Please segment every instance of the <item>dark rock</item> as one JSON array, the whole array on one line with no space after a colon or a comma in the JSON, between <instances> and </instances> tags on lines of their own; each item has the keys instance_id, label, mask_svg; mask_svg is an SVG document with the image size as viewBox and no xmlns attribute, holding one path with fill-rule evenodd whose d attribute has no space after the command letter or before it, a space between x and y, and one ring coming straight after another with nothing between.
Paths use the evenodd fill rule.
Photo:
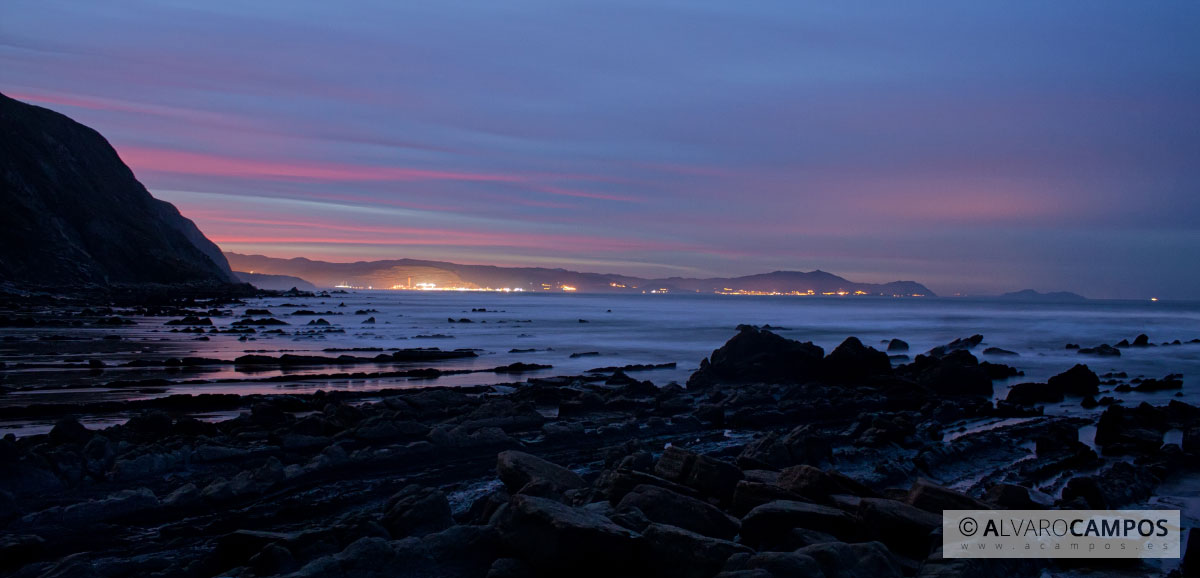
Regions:
<instances>
[{"instance_id":1,"label":"dark rock","mask_svg":"<svg viewBox=\"0 0 1200 578\"><path fill-rule=\"evenodd\" d=\"M801 343L749 325L739 326L739 333L714 352L688 380L688 389L701 389L716 383L749 383L754 382L777 383L798 382L820 377L824 355L823 349L811 343Z\"/></svg>"},{"instance_id":2,"label":"dark rock","mask_svg":"<svg viewBox=\"0 0 1200 578\"><path fill-rule=\"evenodd\" d=\"M788 551L758 552L752 555L748 554L735 555L728 560L723 572L717 575L722 578L779 578L802 577L821 577L825 576L816 560L809 556Z\"/></svg>"},{"instance_id":3,"label":"dark rock","mask_svg":"<svg viewBox=\"0 0 1200 578\"><path fill-rule=\"evenodd\" d=\"M713 538L668 525L654 523L646 526L642 533L643 539L639 552L642 566L654 576L685 578L707 578L717 573L731 556L738 553L753 554L752 550L747 547L730 541Z\"/></svg>"},{"instance_id":4,"label":"dark rock","mask_svg":"<svg viewBox=\"0 0 1200 578\"><path fill-rule=\"evenodd\" d=\"M1136 391L1148 392L1157 391L1182 389L1183 382L1182 375L1172 374L1166 376L1160 380L1152 378L1144 380L1132 389Z\"/></svg>"},{"instance_id":5,"label":"dark rock","mask_svg":"<svg viewBox=\"0 0 1200 578\"><path fill-rule=\"evenodd\" d=\"M664 450L654 468L655 473L662 478L679 483L694 489L704 495L714 497L727 504L731 499L736 485L744 477L740 469L728 463L706 456L696 454L675 446L670 446Z\"/></svg>"},{"instance_id":6,"label":"dark rock","mask_svg":"<svg viewBox=\"0 0 1200 578\"><path fill-rule=\"evenodd\" d=\"M991 379L986 370L982 368L975 357L964 349L954 349L941 356L919 355L914 362L897 368L897 373L908 377L936 393L943 395L983 395L990 396L993 392Z\"/></svg>"},{"instance_id":7,"label":"dark rock","mask_svg":"<svg viewBox=\"0 0 1200 578\"><path fill-rule=\"evenodd\" d=\"M1054 504L1054 498L1045 493L1022 486L1006 483L1002 483L991 486L983 497L985 501L1002 509L1023 509L1027 510L1040 509L1050 509Z\"/></svg>"},{"instance_id":8,"label":"dark rock","mask_svg":"<svg viewBox=\"0 0 1200 578\"><path fill-rule=\"evenodd\" d=\"M848 337L824 359L824 372L827 380L838 383L848 383L873 377L892 375L891 363L886 353L864 345L855 337Z\"/></svg>"},{"instance_id":9,"label":"dark rock","mask_svg":"<svg viewBox=\"0 0 1200 578\"><path fill-rule=\"evenodd\" d=\"M1149 339L1146 334L1139 334L1130 345L1133 347L1146 347L1150 346Z\"/></svg>"},{"instance_id":10,"label":"dark rock","mask_svg":"<svg viewBox=\"0 0 1200 578\"><path fill-rule=\"evenodd\" d=\"M807 556L817 561L826 578L900 578L903 574L901 566L895 556L880 542L870 542L851 544L836 542L826 542L795 550L795 554Z\"/></svg>"},{"instance_id":11,"label":"dark rock","mask_svg":"<svg viewBox=\"0 0 1200 578\"><path fill-rule=\"evenodd\" d=\"M982 335L977 334L970 337L956 339L948 344L936 347L930 350L927 355L934 357L942 357L954 351L966 351L972 349L981 343L983 339Z\"/></svg>"},{"instance_id":12,"label":"dark rock","mask_svg":"<svg viewBox=\"0 0 1200 578\"><path fill-rule=\"evenodd\" d=\"M842 539L852 538L855 532L854 518L849 514L839 509L806 502L778 500L756 507L743 517L741 531L742 542L753 547L768 545L794 528L805 528L829 533Z\"/></svg>"},{"instance_id":13,"label":"dark rock","mask_svg":"<svg viewBox=\"0 0 1200 578\"><path fill-rule=\"evenodd\" d=\"M510 493L519 493L524 487L533 482L548 484L553 492L558 493L585 487L586 483L580 476L567 469L527 453L513 450L501 452L497 455L497 474Z\"/></svg>"},{"instance_id":14,"label":"dark rock","mask_svg":"<svg viewBox=\"0 0 1200 578\"><path fill-rule=\"evenodd\" d=\"M1062 388L1039 383L1021 383L1013 385L1006 396L1005 401L1021 405L1033 405L1041 403L1056 403L1064 400Z\"/></svg>"},{"instance_id":15,"label":"dark rock","mask_svg":"<svg viewBox=\"0 0 1200 578\"><path fill-rule=\"evenodd\" d=\"M926 511L941 515L943 510L966 509L991 509L990 505L966 495L935 484L925 479L918 479L910 488L907 499L909 504Z\"/></svg>"},{"instance_id":16,"label":"dark rock","mask_svg":"<svg viewBox=\"0 0 1200 578\"><path fill-rule=\"evenodd\" d=\"M89 440L91 436L91 432L73 418L65 418L58 421L49 433L49 437L52 442L58 444L82 444Z\"/></svg>"},{"instance_id":17,"label":"dark rock","mask_svg":"<svg viewBox=\"0 0 1200 578\"><path fill-rule=\"evenodd\" d=\"M804 500L803 496L784 489L774 484L743 480L738 482L734 492L730 510L734 515L743 516L755 507L777 500Z\"/></svg>"},{"instance_id":18,"label":"dark rock","mask_svg":"<svg viewBox=\"0 0 1200 578\"><path fill-rule=\"evenodd\" d=\"M909 344L904 341L899 339L893 338L888 343L886 350L888 352L901 352L909 350Z\"/></svg>"},{"instance_id":19,"label":"dark rock","mask_svg":"<svg viewBox=\"0 0 1200 578\"><path fill-rule=\"evenodd\" d=\"M1091 355L1103 357L1119 357L1121 354L1119 349L1106 344L1102 344L1092 348L1082 348L1078 350L1078 353L1082 355Z\"/></svg>"},{"instance_id":20,"label":"dark rock","mask_svg":"<svg viewBox=\"0 0 1200 578\"><path fill-rule=\"evenodd\" d=\"M860 530L859 537L868 540L877 540L883 543L894 552L915 559L924 559L929 552L931 543L929 536L936 529L941 527L941 515L929 512L899 501L876 498L862 498L857 509L857 516Z\"/></svg>"},{"instance_id":21,"label":"dark rock","mask_svg":"<svg viewBox=\"0 0 1200 578\"><path fill-rule=\"evenodd\" d=\"M518 556L542 572L577 575L599 575L621 573L635 556L635 534L601 515L582 509L575 509L549 499L517 495L497 515L496 528L503 542Z\"/></svg>"},{"instance_id":22,"label":"dark rock","mask_svg":"<svg viewBox=\"0 0 1200 578\"><path fill-rule=\"evenodd\" d=\"M434 488L425 488L415 485L409 485L390 498L384 508L384 513L380 521L393 537L416 536L439 532L454 524L449 503L444 493Z\"/></svg>"},{"instance_id":23,"label":"dark rock","mask_svg":"<svg viewBox=\"0 0 1200 578\"><path fill-rule=\"evenodd\" d=\"M996 347L990 347L983 350L983 355L1004 356L1018 356L1020 355L1016 352Z\"/></svg>"},{"instance_id":24,"label":"dark rock","mask_svg":"<svg viewBox=\"0 0 1200 578\"><path fill-rule=\"evenodd\" d=\"M638 485L617 504L617 510L633 507L640 509L647 518L655 522L675 526L707 536L728 540L737 535L739 525L737 520L730 517L714 506L700 500L679 494L660 487L648 485Z\"/></svg>"},{"instance_id":25,"label":"dark rock","mask_svg":"<svg viewBox=\"0 0 1200 578\"><path fill-rule=\"evenodd\" d=\"M67 288L153 284L219 288L233 287L235 281L223 253L172 205L152 197L105 139L95 131L60 114L0 95L0 134L6 135L0 145L0 218L0 279L17 282L23 290L45 287L61 292Z\"/></svg>"},{"instance_id":26,"label":"dark rock","mask_svg":"<svg viewBox=\"0 0 1200 578\"><path fill-rule=\"evenodd\" d=\"M1087 365L1077 364L1069 370L1050 378L1047 383L1050 387L1058 390L1067 395L1077 396L1094 395L1098 394L1099 378Z\"/></svg>"},{"instance_id":27,"label":"dark rock","mask_svg":"<svg viewBox=\"0 0 1200 578\"><path fill-rule=\"evenodd\" d=\"M810 500L821 502L828 502L831 495L838 494L844 494L873 497L877 495L874 491L853 479L835 471L827 471L808 465L800 465L785 469L780 475L777 483L779 487Z\"/></svg>"}]
</instances>

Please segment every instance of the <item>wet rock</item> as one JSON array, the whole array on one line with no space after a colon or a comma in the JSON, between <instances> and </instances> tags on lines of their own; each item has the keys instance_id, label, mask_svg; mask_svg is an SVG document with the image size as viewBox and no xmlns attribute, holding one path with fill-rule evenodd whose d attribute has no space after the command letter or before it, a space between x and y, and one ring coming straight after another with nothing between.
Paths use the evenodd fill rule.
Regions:
<instances>
[{"instance_id":1,"label":"wet rock","mask_svg":"<svg viewBox=\"0 0 1200 578\"><path fill-rule=\"evenodd\" d=\"M1102 357L1119 357L1121 354L1119 349L1106 344L1102 344L1098 346L1090 348L1082 348L1078 350L1078 353L1082 355L1090 355Z\"/></svg>"},{"instance_id":2,"label":"wet rock","mask_svg":"<svg viewBox=\"0 0 1200 578\"><path fill-rule=\"evenodd\" d=\"M960 395L991 395L993 390L990 376L980 365L975 357L964 349L954 349L941 356L919 355L913 363L897 368L897 373L908 377L936 393L949 396Z\"/></svg>"},{"instance_id":3,"label":"wet rock","mask_svg":"<svg viewBox=\"0 0 1200 578\"><path fill-rule=\"evenodd\" d=\"M1168 416L1160 409L1145 403L1133 408L1128 408L1118 405L1111 405L1103 413L1097 423L1095 440L1098 445L1102 446L1106 454L1133 453L1142 453L1153 452L1162 446L1163 435L1169 427Z\"/></svg>"},{"instance_id":4,"label":"wet rock","mask_svg":"<svg viewBox=\"0 0 1200 578\"><path fill-rule=\"evenodd\" d=\"M1061 388L1039 383L1020 383L1012 386L1004 400L1010 403L1027 406L1043 403L1056 403L1064 401L1064 395Z\"/></svg>"},{"instance_id":5,"label":"wet rock","mask_svg":"<svg viewBox=\"0 0 1200 578\"><path fill-rule=\"evenodd\" d=\"M902 340L896 338L892 338L888 343L886 350L888 352L903 352L909 350L909 344Z\"/></svg>"},{"instance_id":6,"label":"wet rock","mask_svg":"<svg viewBox=\"0 0 1200 578\"><path fill-rule=\"evenodd\" d=\"M753 326L739 326L739 333L732 338L701 363L701 368L688 379L689 390L703 389L717 383L749 383L753 382L776 383L796 382L820 377L824 355L823 349L811 343L802 343Z\"/></svg>"},{"instance_id":7,"label":"wet rock","mask_svg":"<svg viewBox=\"0 0 1200 578\"><path fill-rule=\"evenodd\" d=\"M454 524L449 503L444 493L434 488L424 488L414 484L406 487L389 499L384 508L384 513L380 522L394 538L409 536L418 536L438 532L450 527Z\"/></svg>"},{"instance_id":8,"label":"wet rock","mask_svg":"<svg viewBox=\"0 0 1200 578\"><path fill-rule=\"evenodd\" d=\"M1139 334L1130 345L1133 347L1146 347L1150 346L1149 339L1146 334Z\"/></svg>"},{"instance_id":9,"label":"wet rock","mask_svg":"<svg viewBox=\"0 0 1200 578\"><path fill-rule=\"evenodd\" d=\"M1077 396L1094 395L1098 394L1099 378L1087 365L1077 364L1067 371L1050 378L1047 383L1051 388L1058 390L1067 395Z\"/></svg>"},{"instance_id":10,"label":"wet rock","mask_svg":"<svg viewBox=\"0 0 1200 578\"><path fill-rule=\"evenodd\" d=\"M693 453L676 446L667 447L655 465L654 472L662 478L679 483L696 490L704 495L716 498L725 504L729 502L738 483L744 476L737 467L717 459Z\"/></svg>"},{"instance_id":11,"label":"wet rock","mask_svg":"<svg viewBox=\"0 0 1200 578\"><path fill-rule=\"evenodd\" d=\"M727 540L732 539L738 532L739 522L711 504L652 485L639 485L621 499L616 507L618 511L632 507L640 509L647 518L655 522L675 526L707 536Z\"/></svg>"},{"instance_id":12,"label":"wet rock","mask_svg":"<svg viewBox=\"0 0 1200 578\"><path fill-rule=\"evenodd\" d=\"M538 482L549 485L551 491L560 494L568 490L584 488L587 484L580 476L567 469L527 453L513 450L501 452L497 455L497 472L500 479L511 494L520 493L529 483Z\"/></svg>"},{"instance_id":13,"label":"wet rock","mask_svg":"<svg viewBox=\"0 0 1200 578\"><path fill-rule=\"evenodd\" d=\"M936 347L927 352L927 355L934 357L942 357L956 351L967 351L979 345L983 340L983 335L976 334L966 338L958 338L948 344Z\"/></svg>"},{"instance_id":14,"label":"wet rock","mask_svg":"<svg viewBox=\"0 0 1200 578\"><path fill-rule=\"evenodd\" d=\"M1135 391L1147 392L1182 389L1183 384L1182 375L1172 374L1160 379L1149 378L1144 380L1132 389Z\"/></svg>"},{"instance_id":15,"label":"wet rock","mask_svg":"<svg viewBox=\"0 0 1200 578\"><path fill-rule=\"evenodd\" d=\"M496 527L501 539L511 551L541 572L580 575L602 575L607 572L615 574L624 571L634 556L636 535L601 515L582 509L572 508L550 499L517 495L497 515Z\"/></svg>"},{"instance_id":16,"label":"wet rock","mask_svg":"<svg viewBox=\"0 0 1200 578\"><path fill-rule=\"evenodd\" d=\"M1017 352L996 347L990 347L983 350L983 355L1002 356L1020 356Z\"/></svg>"},{"instance_id":17,"label":"wet rock","mask_svg":"<svg viewBox=\"0 0 1200 578\"><path fill-rule=\"evenodd\" d=\"M853 538L855 531L854 517L840 509L806 502L778 500L756 507L743 517L741 531L742 542L753 547L767 546L794 528L805 528L829 533L842 539Z\"/></svg>"},{"instance_id":18,"label":"wet rock","mask_svg":"<svg viewBox=\"0 0 1200 578\"><path fill-rule=\"evenodd\" d=\"M730 541L713 538L673 526L655 523L647 525L642 533L643 540L638 552L642 566L655 576L682 578L707 578L717 573L731 556L738 553L753 554L750 548Z\"/></svg>"},{"instance_id":19,"label":"wet rock","mask_svg":"<svg viewBox=\"0 0 1200 578\"><path fill-rule=\"evenodd\" d=\"M873 377L892 375L891 363L886 353L864 345L855 337L848 337L824 359L825 378L836 383L851 383Z\"/></svg>"}]
</instances>

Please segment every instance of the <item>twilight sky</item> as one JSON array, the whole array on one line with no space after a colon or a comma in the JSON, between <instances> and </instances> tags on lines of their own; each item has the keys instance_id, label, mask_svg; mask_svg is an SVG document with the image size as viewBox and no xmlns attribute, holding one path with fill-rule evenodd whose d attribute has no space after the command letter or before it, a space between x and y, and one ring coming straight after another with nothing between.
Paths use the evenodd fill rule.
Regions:
<instances>
[{"instance_id":1,"label":"twilight sky","mask_svg":"<svg viewBox=\"0 0 1200 578\"><path fill-rule=\"evenodd\" d=\"M407 257L648 275L725 276L785 269L825 269L859 281L919 280L941 294L995 292L1022 289L1071 290L1095 297L1200 297L1200 1L890 2L527 1L483 2L112 1L6 0L0 7L0 92L68 114L104 134L154 195L174 203L226 251L341 261Z\"/></svg>"}]
</instances>

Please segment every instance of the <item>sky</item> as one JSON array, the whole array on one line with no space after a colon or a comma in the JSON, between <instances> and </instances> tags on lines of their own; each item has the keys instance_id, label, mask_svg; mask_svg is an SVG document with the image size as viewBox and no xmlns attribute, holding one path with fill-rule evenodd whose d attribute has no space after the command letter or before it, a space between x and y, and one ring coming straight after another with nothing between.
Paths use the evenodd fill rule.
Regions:
<instances>
[{"instance_id":1,"label":"sky","mask_svg":"<svg viewBox=\"0 0 1200 578\"><path fill-rule=\"evenodd\" d=\"M723 276L819 268L862 282L918 280L940 294L982 294L1031 288L1119 298L1200 298L1200 2L1188 1L841 2L652 0L462 2L128 1L5 0L0 6L0 93L64 113L102 132L154 196L173 202L225 251L340 261L415 258L659 276Z\"/></svg>"}]
</instances>

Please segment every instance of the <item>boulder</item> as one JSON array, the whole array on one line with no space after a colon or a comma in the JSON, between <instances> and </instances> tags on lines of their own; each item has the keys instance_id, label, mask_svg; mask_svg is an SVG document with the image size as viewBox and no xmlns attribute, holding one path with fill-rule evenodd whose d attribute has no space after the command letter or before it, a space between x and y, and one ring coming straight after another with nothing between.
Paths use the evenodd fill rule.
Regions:
<instances>
[{"instance_id":1,"label":"boulder","mask_svg":"<svg viewBox=\"0 0 1200 578\"><path fill-rule=\"evenodd\" d=\"M821 502L828 502L831 495L838 494L846 494L858 496L878 496L874 491L853 479L833 470L828 471L808 465L800 465L785 469L780 474L777 485L781 488L810 500Z\"/></svg>"},{"instance_id":2,"label":"boulder","mask_svg":"<svg viewBox=\"0 0 1200 578\"><path fill-rule=\"evenodd\" d=\"M1042 403L1056 403L1064 400L1064 395L1061 388L1039 383L1020 383L1012 386L1005 399L1006 402L1027 406Z\"/></svg>"},{"instance_id":3,"label":"boulder","mask_svg":"<svg viewBox=\"0 0 1200 578\"><path fill-rule=\"evenodd\" d=\"M618 512L627 508L638 508L651 521L678 527L707 536L726 540L731 539L738 533L739 525L737 519L730 517L714 506L706 502L679 494L663 488L649 485L639 485L626 495L617 505Z\"/></svg>"},{"instance_id":4,"label":"boulder","mask_svg":"<svg viewBox=\"0 0 1200 578\"><path fill-rule=\"evenodd\" d=\"M877 350L866 346L856 337L848 337L824 359L824 373L827 380L834 383L850 383L874 377L887 376L892 374L891 362L886 353Z\"/></svg>"},{"instance_id":5,"label":"boulder","mask_svg":"<svg viewBox=\"0 0 1200 578\"><path fill-rule=\"evenodd\" d=\"M964 349L955 349L941 356L929 355L919 355L914 362L897 368L897 373L907 377L938 394L950 396L963 395L992 395L993 390L990 376L973 355Z\"/></svg>"},{"instance_id":6,"label":"boulder","mask_svg":"<svg viewBox=\"0 0 1200 578\"><path fill-rule=\"evenodd\" d=\"M1075 396L1095 395L1099 393L1099 378L1087 365L1078 364L1066 371L1050 378L1047 383L1051 388L1060 391L1064 394Z\"/></svg>"},{"instance_id":7,"label":"boulder","mask_svg":"<svg viewBox=\"0 0 1200 578\"><path fill-rule=\"evenodd\" d=\"M927 355L934 357L943 357L954 351L968 351L981 343L983 339L982 335L976 334L966 338L958 338L948 344L936 347L927 352Z\"/></svg>"},{"instance_id":8,"label":"boulder","mask_svg":"<svg viewBox=\"0 0 1200 578\"><path fill-rule=\"evenodd\" d=\"M892 338L888 343L886 350L888 352L901 352L909 350L909 344L902 340L896 338Z\"/></svg>"},{"instance_id":9,"label":"boulder","mask_svg":"<svg viewBox=\"0 0 1200 578\"><path fill-rule=\"evenodd\" d=\"M700 369L688 379L688 389L702 389L717 383L780 383L804 381L820 377L825 350L809 342L803 343L782 337L770 331L747 325L741 325L738 334L712 353L710 357L702 362Z\"/></svg>"},{"instance_id":10,"label":"boulder","mask_svg":"<svg viewBox=\"0 0 1200 578\"><path fill-rule=\"evenodd\" d=\"M655 464L654 473L665 479L682 484L695 490L706 496L714 497L724 503L729 502L738 483L744 476L741 470L735 466L708 456L699 455L676 446L668 446Z\"/></svg>"},{"instance_id":11,"label":"boulder","mask_svg":"<svg viewBox=\"0 0 1200 578\"><path fill-rule=\"evenodd\" d=\"M984 501L1003 509L1023 509L1027 510L1040 509L1050 509L1054 504L1054 498L1048 494L1023 486L1001 482L990 487L985 494Z\"/></svg>"},{"instance_id":12,"label":"boulder","mask_svg":"<svg viewBox=\"0 0 1200 578\"><path fill-rule=\"evenodd\" d=\"M754 578L764 577L769 578L816 577L823 577L821 568L817 561L809 556L793 552L774 551L770 552L761 552L751 555L740 555L731 557L719 577Z\"/></svg>"},{"instance_id":13,"label":"boulder","mask_svg":"<svg viewBox=\"0 0 1200 578\"><path fill-rule=\"evenodd\" d=\"M743 480L738 482L734 492L730 512L736 515L743 516L755 507L777 500L804 500L803 496L784 489L775 484Z\"/></svg>"},{"instance_id":14,"label":"boulder","mask_svg":"<svg viewBox=\"0 0 1200 578\"><path fill-rule=\"evenodd\" d=\"M862 498L859 502L857 514L861 538L882 542L892 551L910 558L920 560L928 555L931 543L929 536L936 529L941 528L942 515L932 513L899 501L879 498Z\"/></svg>"},{"instance_id":15,"label":"boulder","mask_svg":"<svg viewBox=\"0 0 1200 578\"><path fill-rule=\"evenodd\" d=\"M992 509L990 505L959 492L938 485L926 479L918 479L910 488L907 498L909 504L926 511L941 515L944 510L987 509Z\"/></svg>"},{"instance_id":16,"label":"boulder","mask_svg":"<svg viewBox=\"0 0 1200 578\"><path fill-rule=\"evenodd\" d=\"M500 479L510 493L517 493L532 482L547 484L553 492L560 493L570 490L584 488L587 484L579 475L567 469L527 453L513 450L500 452L497 456L497 472Z\"/></svg>"},{"instance_id":17,"label":"boulder","mask_svg":"<svg viewBox=\"0 0 1200 578\"><path fill-rule=\"evenodd\" d=\"M806 502L782 500L778 500L754 508L742 519L741 542L754 547L768 546L794 528L803 528L828 533L842 539L852 538L855 532L854 517L840 509Z\"/></svg>"},{"instance_id":18,"label":"boulder","mask_svg":"<svg viewBox=\"0 0 1200 578\"><path fill-rule=\"evenodd\" d=\"M901 565L894 555L880 542L870 542L851 544L839 542L826 542L799 549L794 553L810 557L817 562L826 578L899 578L903 576Z\"/></svg>"},{"instance_id":19,"label":"boulder","mask_svg":"<svg viewBox=\"0 0 1200 578\"><path fill-rule=\"evenodd\" d=\"M636 535L602 515L583 509L572 508L556 501L538 497L517 495L496 516L496 528L504 544L514 553L541 572L564 575L602 575L607 572L621 573L634 557Z\"/></svg>"},{"instance_id":20,"label":"boulder","mask_svg":"<svg viewBox=\"0 0 1200 578\"><path fill-rule=\"evenodd\" d=\"M454 524L449 503L444 493L435 488L424 488L414 484L406 487L389 499L384 508L384 513L380 522L394 538L423 535L442 531Z\"/></svg>"},{"instance_id":21,"label":"boulder","mask_svg":"<svg viewBox=\"0 0 1200 578\"><path fill-rule=\"evenodd\" d=\"M750 548L730 541L713 538L668 525L652 523L642 531L643 539L638 550L641 566L649 571L650 575L673 578L708 578L717 573L731 556L738 553L753 554Z\"/></svg>"}]
</instances>

